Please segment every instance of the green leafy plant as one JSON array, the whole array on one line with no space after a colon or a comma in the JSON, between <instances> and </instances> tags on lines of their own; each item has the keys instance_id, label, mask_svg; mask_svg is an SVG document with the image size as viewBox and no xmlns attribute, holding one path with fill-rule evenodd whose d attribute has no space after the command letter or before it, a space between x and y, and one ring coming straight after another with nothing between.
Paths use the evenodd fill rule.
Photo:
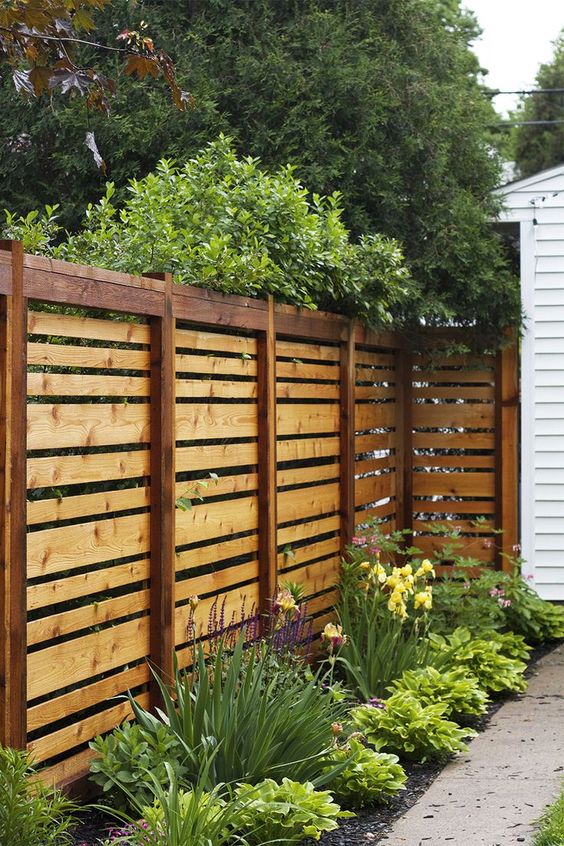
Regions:
<instances>
[{"instance_id":1,"label":"green leafy plant","mask_svg":"<svg viewBox=\"0 0 564 846\"><path fill-rule=\"evenodd\" d=\"M70 832L75 822L73 815L78 809L76 805L63 796L60 791L50 789L34 778L34 771L27 753L6 747L0 746L0 843L4 846L62 846L73 842Z\"/></svg>"},{"instance_id":2,"label":"green leafy plant","mask_svg":"<svg viewBox=\"0 0 564 846\"><path fill-rule=\"evenodd\" d=\"M460 717L479 716L486 712L489 700L485 691L481 689L476 678L460 668L455 668L440 672L431 666L404 672L401 677L393 682L390 688L391 693L402 692L414 696L424 705L439 703L445 706L445 716L454 718L459 723Z\"/></svg>"},{"instance_id":3,"label":"green leafy plant","mask_svg":"<svg viewBox=\"0 0 564 846\"><path fill-rule=\"evenodd\" d=\"M342 563L339 601L336 608L340 623L345 636L335 659L336 665L342 672L346 683L358 698L365 700L377 696L383 696L390 682L406 670L426 663L427 644L424 636L427 628L427 613L432 607L432 590L428 580L434 573L431 562L412 559L400 567L383 564L382 560L400 555L409 556L416 552L415 548L404 547L405 533L383 535L376 524L372 524L355 539L355 545L349 551L349 560Z\"/></svg>"},{"instance_id":4,"label":"green leafy plant","mask_svg":"<svg viewBox=\"0 0 564 846\"><path fill-rule=\"evenodd\" d=\"M472 729L461 728L454 722L444 719L448 707L441 703L424 705L412 695L399 691L377 706L369 704L360 706L352 710L351 715L353 722L371 744L379 751L384 749L406 759L422 762L433 759L442 759L466 749L465 739L477 735Z\"/></svg>"},{"instance_id":5,"label":"green leafy plant","mask_svg":"<svg viewBox=\"0 0 564 846\"><path fill-rule=\"evenodd\" d=\"M503 574L500 582L510 603L505 610L506 622L507 627L517 633L522 634L528 643L537 643L564 638L564 608L553 604L541 598L531 586L521 575L521 563L519 559L511 559L512 567L511 572Z\"/></svg>"},{"instance_id":6,"label":"green leafy plant","mask_svg":"<svg viewBox=\"0 0 564 846\"><path fill-rule=\"evenodd\" d=\"M243 835L251 846L275 842L286 844L299 842L306 838L318 840L323 832L332 831L338 827L338 819L354 816L351 812L344 811L334 802L330 792L316 790L310 782L303 783L283 778L281 784L271 779L267 779L255 785L243 784L237 787L235 794L242 803Z\"/></svg>"},{"instance_id":7,"label":"green leafy plant","mask_svg":"<svg viewBox=\"0 0 564 846\"><path fill-rule=\"evenodd\" d=\"M190 790L181 790L175 772L170 764L165 764L165 785L149 770L145 778L152 804L141 803L139 794L129 791L120 780L118 785L125 793L133 810L132 814L110 810L122 825L121 834L117 842L131 846L201 846L246 846L246 841L239 833L243 825L242 813L244 809L240 801L230 796L223 785L208 790L210 760L204 766L198 778Z\"/></svg>"},{"instance_id":8,"label":"green leafy plant","mask_svg":"<svg viewBox=\"0 0 564 846\"><path fill-rule=\"evenodd\" d=\"M56 257L140 274L155 266L171 272L179 284L196 284L226 292L254 296L273 295L279 300L308 308L321 307L361 315L376 325L388 325L396 318L401 321L417 292L404 263L398 243L371 233L353 243L342 221L338 195L312 197L298 181L290 165L270 174L261 169L258 159L238 157L228 138L221 136L180 167L164 159L144 179L132 180L122 209L114 205L115 186L109 183L105 197L96 205L87 207L83 228L51 251Z\"/></svg>"},{"instance_id":9,"label":"green leafy plant","mask_svg":"<svg viewBox=\"0 0 564 846\"><path fill-rule=\"evenodd\" d=\"M149 731L138 723L125 722L108 735L96 737L89 745L98 754L91 762L91 779L101 787L105 793L110 793L115 803L123 803L124 794L131 795L140 806L153 800L154 789L154 781L163 787L169 779L169 767L173 770L175 777L182 777L187 770L181 763L183 755L182 744L166 725L155 722ZM147 779L151 772L151 780Z\"/></svg>"},{"instance_id":10,"label":"green leafy plant","mask_svg":"<svg viewBox=\"0 0 564 846\"><path fill-rule=\"evenodd\" d=\"M367 804L384 802L404 789L407 776L396 755L376 751L367 747L357 738L350 736L345 745L337 748L334 754L334 760L339 763L346 762L346 766L333 780L329 786L339 801L350 807L359 808Z\"/></svg>"},{"instance_id":11,"label":"green leafy plant","mask_svg":"<svg viewBox=\"0 0 564 846\"><path fill-rule=\"evenodd\" d=\"M502 654L500 642L474 637L467 628L460 627L445 637L434 634L428 635L431 648L429 663L442 672L454 668L463 668L477 679L480 687L489 692L499 693L506 692L518 692L526 689L527 683L523 675L527 664Z\"/></svg>"},{"instance_id":12,"label":"green leafy plant","mask_svg":"<svg viewBox=\"0 0 564 846\"><path fill-rule=\"evenodd\" d=\"M510 658L525 662L528 661L532 647L527 644L523 636L512 631L506 632L501 632L497 631L489 632L484 631L482 634L483 640L488 640L498 645L500 653Z\"/></svg>"},{"instance_id":13,"label":"green leafy plant","mask_svg":"<svg viewBox=\"0 0 564 846\"><path fill-rule=\"evenodd\" d=\"M233 651L226 658L222 642L208 665L201 643L195 647L194 672L178 672L171 691L159 680L164 707L157 717L145 710L131 697L132 706L139 725L148 734L166 729L180 743L178 762L187 768L186 778L195 783L205 763L214 756L209 769L211 784L245 781L255 783L267 777L286 777L319 785L331 779L325 765L331 760L333 740L332 724L344 720L348 707L323 689L321 676L308 677L282 662L272 661L269 648L245 649L245 635L243 631Z\"/></svg>"}]
</instances>

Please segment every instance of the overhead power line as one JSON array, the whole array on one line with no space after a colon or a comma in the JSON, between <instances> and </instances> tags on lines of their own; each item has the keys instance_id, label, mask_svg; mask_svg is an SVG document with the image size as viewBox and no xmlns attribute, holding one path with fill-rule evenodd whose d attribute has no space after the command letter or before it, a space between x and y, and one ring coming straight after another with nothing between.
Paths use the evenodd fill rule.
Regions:
<instances>
[{"instance_id":1,"label":"overhead power line","mask_svg":"<svg viewBox=\"0 0 564 846\"><path fill-rule=\"evenodd\" d=\"M494 97L501 95L513 95L517 94L521 95L544 94L551 94L564 93L564 88L536 88L538 89L516 90L509 91L496 89L484 89L485 96Z\"/></svg>"},{"instance_id":2,"label":"overhead power line","mask_svg":"<svg viewBox=\"0 0 564 846\"><path fill-rule=\"evenodd\" d=\"M545 125L551 125L564 124L564 119L556 119L552 120L541 120L519 121L514 121L502 122L497 126L505 126L509 127L514 126L522 126Z\"/></svg>"}]
</instances>

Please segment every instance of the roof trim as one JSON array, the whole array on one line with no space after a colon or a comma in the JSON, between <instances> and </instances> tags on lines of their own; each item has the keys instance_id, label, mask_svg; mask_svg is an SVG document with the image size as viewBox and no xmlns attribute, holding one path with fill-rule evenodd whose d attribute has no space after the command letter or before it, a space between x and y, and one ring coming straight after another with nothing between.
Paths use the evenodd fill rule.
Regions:
<instances>
[{"instance_id":1,"label":"roof trim","mask_svg":"<svg viewBox=\"0 0 564 846\"><path fill-rule=\"evenodd\" d=\"M539 172L527 178L508 183L495 189L493 193L501 195L507 195L529 187L533 187L539 183L560 175L564 175L564 162L556 166Z\"/></svg>"}]
</instances>

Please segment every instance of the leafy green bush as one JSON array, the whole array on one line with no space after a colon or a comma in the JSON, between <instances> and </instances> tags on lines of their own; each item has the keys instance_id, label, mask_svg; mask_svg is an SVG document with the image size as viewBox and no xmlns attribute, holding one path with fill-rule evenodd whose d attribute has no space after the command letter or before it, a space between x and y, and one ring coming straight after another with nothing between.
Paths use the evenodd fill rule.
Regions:
<instances>
[{"instance_id":1,"label":"leafy green bush","mask_svg":"<svg viewBox=\"0 0 564 846\"><path fill-rule=\"evenodd\" d=\"M345 746L335 750L334 759L336 763L347 762L346 766L331 782L329 787L338 799L348 806L357 808L369 804L385 801L403 789L407 777L403 768L398 762L397 756L376 751L363 745L358 739L351 737Z\"/></svg>"},{"instance_id":2,"label":"leafy green bush","mask_svg":"<svg viewBox=\"0 0 564 846\"><path fill-rule=\"evenodd\" d=\"M58 791L47 788L37 781L31 781L34 772L27 753L9 748L0 745L0 843L4 846L61 846L74 841L69 832L75 821L72 814L79 809Z\"/></svg>"},{"instance_id":3,"label":"leafy green bush","mask_svg":"<svg viewBox=\"0 0 564 846\"><path fill-rule=\"evenodd\" d=\"M131 697L132 706L144 739L152 734L160 738L165 731L172 739L168 752L177 768L189 782L196 783L202 770L209 764L210 785L240 781L255 783L269 777L311 781L317 786L330 780L331 773L326 772L333 750L333 724L344 720L347 710L346 704L325 691L319 677L307 678L286 665L272 661L268 650L244 649L244 631L231 654L225 655L222 644L208 665L201 644L196 647L194 673L177 673L172 692L159 680L165 709L156 716L146 711ZM118 746L122 736L120 728L114 742L98 746L105 756L97 767L105 776L118 774L120 784L131 785L134 775L142 780L145 761L140 769L134 761L128 763Z\"/></svg>"},{"instance_id":4,"label":"leafy green bush","mask_svg":"<svg viewBox=\"0 0 564 846\"><path fill-rule=\"evenodd\" d=\"M541 598L521 575L519 562L515 561L512 573L503 575L501 583L510 604L505 610L507 627L517 633L522 634L528 643L537 643L564 638L564 607L555 605Z\"/></svg>"},{"instance_id":5,"label":"leafy green bush","mask_svg":"<svg viewBox=\"0 0 564 846\"><path fill-rule=\"evenodd\" d=\"M111 793L113 798L118 804L123 801L123 792L129 792L140 805L151 802L153 795L152 781L147 779L147 773L151 773L154 779L162 786L168 782L167 763L172 767L176 776L181 777L187 770L182 764L183 750L180 742L166 725L157 723L149 730L136 723L125 722L110 734L104 737L98 736L89 746L99 755L91 763L91 779L103 788L104 792Z\"/></svg>"},{"instance_id":6,"label":"leafy green bush","mask_svg":"<svg viewBox=\"0 0 564 846\"><path fill-rule=\"evenodd\" d=\"M248 843L257 846L264 843L277 842L284 844L301 842L304 838L319 839L322 832L331 831L338 828L338 819L355 815L339 808L328 791L316 791L310 782L302 783L283 778L281 785L271 779L267 779L255 785L243 784L237 787L235 794L242 803L242 832Z\"/></svg>"},{"instance_id":7,"label":"leafy green bush","mask_svg":"<svg viewBox=\"0 0 564 846\"><path fill-rule=\"evenodd\" d=\"M432 666L404 672L401 678L394 681L390 688L391 693L402 692L412 695L424 705L439 703L445 706L445 716L452 717L457 721L457 717L479 716L485 713L489 699L486 692L480 688L477 679L462 669L458 668L449 669L441 673Z\"/></svg>"},{"instance_id":8,"label":"leafy green bush","mask_svg":"<svg viewBox=\"0 0 564 846\"><path fill-rule=\"evenodd\" d=\"M492 639L475 638L467 628L459 627L451 634L445 637L435 634L428 635L431 648L429 663L437 669L443 671L454 668L462 668L477 678L480 688L490 692L518 692L526 689L527 683L523 675L527 664L503 654L500 643Z\"/></svg>"},{"instance_id":9,"label":"leafy green bush","mask_svg":"<svg viewBox=\"0 0 564 846\"><path fill-rule=\"evenodd\" d=\"M464 626L479 636L483 630L498 630L506 627L506 610L499 601L497 594L498 573L486 573L475 579L468 579L463 570L455 568L453 575L434 585L433 595L434 609L430 624L433 631L439 634L447 634L460 626Z\"/></svg>"},{"instance_id":10,"label":"leafy green bush","mask_svg":"<svg viewBox=\"0 0 564 846\"><path fill-rule=\"evenodd\" d=\"M523 636L512 631L506 632L492 631L494 632L482 632L482 639L498 644L500 653L510 658L525 662L529 659L532 647L527 644Z\"/></svg>"},{"instance_id":11,"label":"leafy green bush","mask_svg":"<svg viewBox=\"0 0 564 846\"><path fill-rule=\"evenodd\" d=\"M448 706L441 703L424 705L411 695L399 691L390 696L379 708L372 705L362 705L352 710L351 715L353 722L371 744L379 751L384 749L407 759L422 762L433 759L443 759L454 753L467 749L463 739L475 736L474 730L461 728L455 723L444 718Z\"/></svg>"},{"instance_id":12,"label":"leafy green bush","mask_svg":"<svg viewBox=\"0 0 564 846\"><path fill-rule=\"evenodd\" d=\"M88 207L82 229L52 250L47 245L56 225L51 208L41 218L7 218L7 232L13 237L21 236L27 246L69 261L92 264L137 274L157 269L172 272L177 283L198 285L226 292L254 296L274 295L278 300L309 308L319 307L362 316L376 326L386 325L402 317L417 299L417 289L404 265L400 246L394 241L372 233L353 243L342 221L338 195L309 199L308 191L298 182L290 165L270 174L262 170L257 159L237 157L228 138L221 136L183 166L162 159L153 173L131 182L127 199L120 211L112 202L115 189L109 182L105 196L97 205Z\"/></svg>"}]
</instances>

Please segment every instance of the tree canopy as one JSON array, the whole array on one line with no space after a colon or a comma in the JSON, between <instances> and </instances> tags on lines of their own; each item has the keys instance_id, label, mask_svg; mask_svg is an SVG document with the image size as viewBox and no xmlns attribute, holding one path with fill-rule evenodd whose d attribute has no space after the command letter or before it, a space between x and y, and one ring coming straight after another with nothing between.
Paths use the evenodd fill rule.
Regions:
<instances>
[{"instance_id":1,"label":"tree canopy","mask_svg":"<svg viewBox=\"0 0 564 846\"><path fill-rule=\"evenodd\" d=\"M490 129L496 117L478 82L479 64L469 45L477 33L475 18L462 10L458 0L316 0L152 0L132 8L175 59L179 80L188 78L198 108L185 114L169 110L156 85L121 83L117 94L115 113L106 118L85 111L80 101L64 102L56 94L50 111L17 100L5 86L0 96L8 140L0 149L0 174L5 205L21 214L46 202L60 202L61 223L74 230L85 204L103 194L105 180L81 158L76 140L83 137L86 123L94 130L116 191L114 202L124 201L129 177L144 177L162 156L182 163L221 131L231 136L239 154L258 156L268 169L291 163L300 182L322 197L340 191L345 221L355 237L376 232L398 239L428 307L427 321L455 320L472 326L476 321L495 335L502 326L519 320L519 292L490 223L496 212L490 192L498 181L498 163L490 143ZM102 37L118 31L132 11L126 0L117 0L98 17ZM53 166L48 176L43 165L48 156Z\"/></svg>"},{"instance_id":2,"label":"tree canopy","mask_svg":"<svg viewBox=\"0 0 564 846\"><path fill-rule=\"evenodd\" d=\"M520 178L524 178L545 169L564 163L564 90L541 93L537 93L524 97L517 111L513 113L512 119L522 121L554 121L554 123L525 125L517 126L513 132L512 150ZM541 89L564 89L564 31L563 29L555 43L554 55L552 61L541 65L535 81L535 87Z\"/></svg>"}]
</instances>

